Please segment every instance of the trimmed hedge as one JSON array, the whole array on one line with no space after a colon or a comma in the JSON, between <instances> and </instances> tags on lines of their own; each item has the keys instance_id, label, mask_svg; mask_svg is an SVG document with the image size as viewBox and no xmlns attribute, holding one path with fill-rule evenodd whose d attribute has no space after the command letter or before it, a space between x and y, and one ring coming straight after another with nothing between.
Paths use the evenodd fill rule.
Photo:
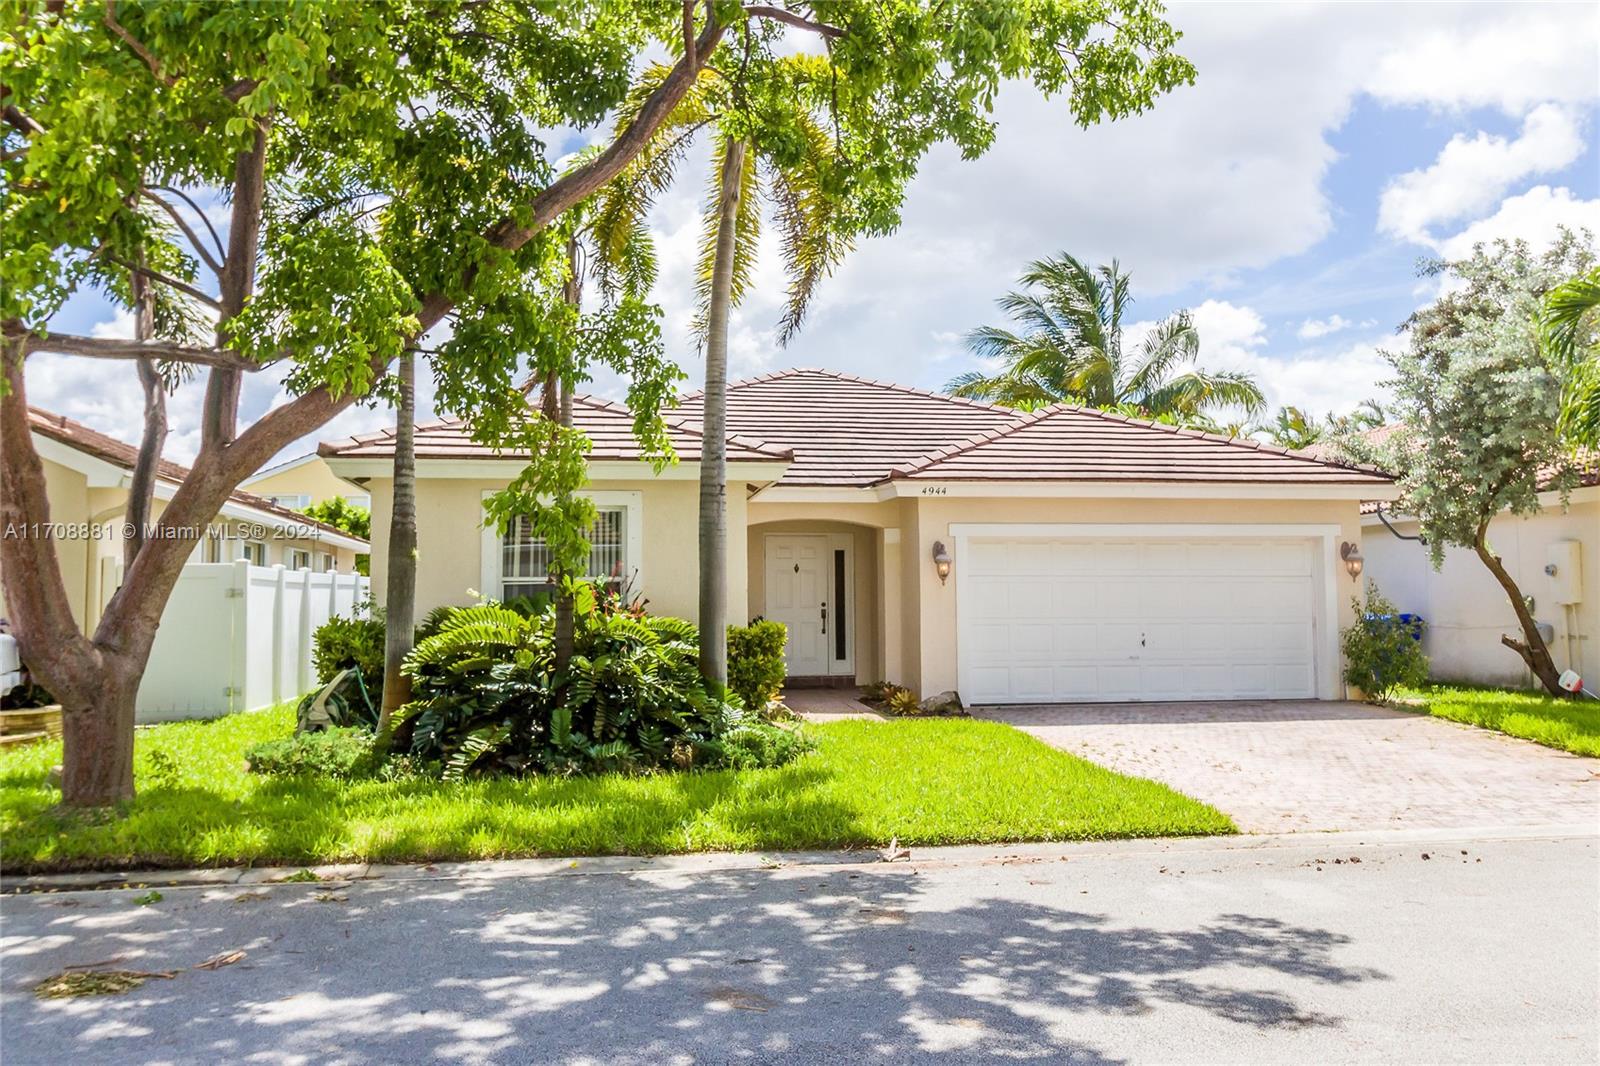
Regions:
<instances>
[{"instance_id":1,"label":"trimmed hedge","mask_svg":"<svg viewBox=\"0 0 1600 1066\"><path fill-rule=\"evenodd\" d=\"M729 626L727 632L727 657L728 687L739 696L747 710L760 714L780 693L786 674L784 653L787 637L786 627L781 623L768 620L758 620L746 627Z\"/></svg>"}]
</instances>

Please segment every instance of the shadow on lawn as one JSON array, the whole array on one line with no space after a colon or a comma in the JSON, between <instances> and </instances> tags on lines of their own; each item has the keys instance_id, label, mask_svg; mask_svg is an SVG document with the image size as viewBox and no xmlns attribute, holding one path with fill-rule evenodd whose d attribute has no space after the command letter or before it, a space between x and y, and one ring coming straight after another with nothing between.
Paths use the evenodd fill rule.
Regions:
<instances>
[{"instance_id":1,"label":"shadow on lawn","mask_svg":"<svg viewBox=\"0 0 1600 1066\"><path fill-rule=\"evenodd\" d=\"M1113 1062L1083 1034L1171 1008L1200 1012L1191 1023L1254 1031L1337 1028L1342 1019L1301 1005L1284 985L1344 986L1387 976L1337 959L1349 937L1261 915L1225 913L1185 926L1123 925L1082 908L1064 870L1045 899L938 889L905 868L861 873L809 869L675 878L664 875L357 883L334 906L318 903L312 886L277 886L241 903L231 890L173 897L157 908L134 908L112 892L80 897L71 910L40 896L12 927L6 977L8 1058L48 1048L60 1059L142 1062L169 1057L353 1061L665 1061L681 1056L709 1060L836 1057L842 1049L873 1060L968 1060L984 1054L1027 1060ZM139 968L186 971L118 998L79 1001L70 1013L33 1000L24 989L65 966L121 953ZM184 969L216 952L245 948L246 962L211 973Z\"/></svg>"},{"instance_id":2,"label":"shadow on lawn","mask_svg":"<svg viewBox=\"0 0 1600 1066\"><path fill-rule=\"evenodd\" d=\"M47 867L52 870L357 861L417 861L567 854L660 854L705 848L704 819L738 832L742 843L754 848L799 847L869 842L854 810L822 794L831 772L810 758L785 767L756 773L708 772L599 777L500 779L449 784L427 780L337 782L311 777L254 779L244 796L173 785L144 786L119 819L108 812L75 812L57 807L59 793L45 785L44 774L12 773L4 781L11 818L24 824L4 845L4 873L16 875ZM164 842L178 842L182 850L163 850Z\"/></svg>"}]
</instances>

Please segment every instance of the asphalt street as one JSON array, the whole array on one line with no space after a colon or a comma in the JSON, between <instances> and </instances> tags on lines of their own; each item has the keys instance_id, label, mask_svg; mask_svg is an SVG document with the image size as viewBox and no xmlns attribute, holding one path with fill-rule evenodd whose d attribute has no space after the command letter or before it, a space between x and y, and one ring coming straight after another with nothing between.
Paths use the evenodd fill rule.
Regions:
<instances>
[{"instance_id":1,"label":"asphalt street","mask_svg":"<svg viewBox=\"0 0 1600 1066\"><path fill-rule=\"evenodd\" d=\"M1600 1059L1600 855L1595 837L1470 839L1446 837L1370 843L1310 836L1270 845L1246 839L914 854L908 863L845 861L731 869L685 861L671 868L519 875L490 865L355 882L164 888L159 902L138 905L139 890L21 894L0 900L0 1058L6 1066L173 1063L968 1062L999 1056L1017 1062L1595 1062ZM33 986L72 965L174 973L117 996L37 999ZM201 961L241 950L244 956L214 969L194 969Z\"/></svg>"}]
</instances>

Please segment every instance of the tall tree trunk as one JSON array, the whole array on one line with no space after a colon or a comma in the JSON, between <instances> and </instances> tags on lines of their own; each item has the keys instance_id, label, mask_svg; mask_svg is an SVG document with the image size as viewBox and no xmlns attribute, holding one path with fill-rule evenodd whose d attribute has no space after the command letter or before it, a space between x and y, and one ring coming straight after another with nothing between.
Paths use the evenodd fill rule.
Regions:
<instances>
[{"instance_id":1,"label":"tall tree trunk","mask_svg":"<svg viewBox=\"0 0 1600 1066\"><path fill-rule=\"evenodd\" d=\"M575 649L575 628L572 597L565 587L565 574L552 575L558 579L555 601L554 636L554 666L557 677L564 677ZM546 384L546 404L550 403L552 389L556 391L555 416L563 428L570 429L573 423L573 389L557 375L552 374ZM569 276L564 287L564 298L575 310L581 305L581 287L579 249L576 237L570 237L568 244Z\"/></svg>"},{"instance_id":2,"label":"tall tree trunk","mask_svg":"<svg viewBox=\"0 0 1600 1066\"><path fill-rule=\"evenodd\" d=\"M1571 695L1559 686L1560 673L1544 641L1538 631L1536 622L1519 587L1504 566L1502 560L1487 545L1488 520L1479 524L1474 546L1475 552L1504 590L1515 613L1524 636L1522 642L1509 635L1502 635L1501 642L1519 654L1530 670L1552 696L1565 697Z\"/></svg>"},{"instance_id":3,"label":"tall tree trunk","mask_svg":"<svg viewBox=\"0 0 1600 1066\"><path fill-rule=\"evenodd\" d=\"M399 363L400 397L397 411L392 502L387 562L385 616L385 663L382 702L377 731L381 744L385 744L393 712L409 700L411 685L402 672L402 663L413 647L417 558L414 433L415 417L415 352L409 349L401 355Z\"/></svg>"},{"instance_id":4,"label":"tall tree trunk","mask_svg":"<svg viewBox=\"0 0 1600 1066\"><path fill-rule=\"evenodd\" d=\"M705 389L699 490L699 665L703 677L719 685L726 686L726 594L727 590L726 529L726 435L727 348L738 212L746 144L741 139L728 143L719 177L719 202L716 241L707 322Z\"/></svg>"},{"instance_id":5,"label":"tall tree trunk","mask_svg":"<svg viewBox=\"0 0 1600 1066\"><path fill-rule=\"evenodd\" d=\"M145 533L151 523L156 475L168 430L164 384L153 359L140 357L136 362L137 375L144 395L144 425L139 449L131 477L126 515L127 535L124 542L124 567L131 567L145 539ZM148 279L134 270L130 278L135 314L135 339L141 341L150 340L154 334L154 302Z\"/></svg>"}]
</instances>

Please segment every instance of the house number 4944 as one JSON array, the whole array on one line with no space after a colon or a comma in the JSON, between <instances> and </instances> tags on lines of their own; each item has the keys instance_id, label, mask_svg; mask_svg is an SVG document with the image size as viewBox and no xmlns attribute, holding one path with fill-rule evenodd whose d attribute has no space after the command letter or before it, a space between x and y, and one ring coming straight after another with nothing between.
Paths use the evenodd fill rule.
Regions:
<instances>
[{"instance_id":1,"label":"house number 4944","mask_svg":"<svg viewBox=\"0 0 1600 1066\"><path fill-rule=\"evenodd\" d=\"M948 491L947 487L939 486L926 486L921 489L921 494L925 496L934 495L946 495Z\"/></svg>"}]
</instances>

